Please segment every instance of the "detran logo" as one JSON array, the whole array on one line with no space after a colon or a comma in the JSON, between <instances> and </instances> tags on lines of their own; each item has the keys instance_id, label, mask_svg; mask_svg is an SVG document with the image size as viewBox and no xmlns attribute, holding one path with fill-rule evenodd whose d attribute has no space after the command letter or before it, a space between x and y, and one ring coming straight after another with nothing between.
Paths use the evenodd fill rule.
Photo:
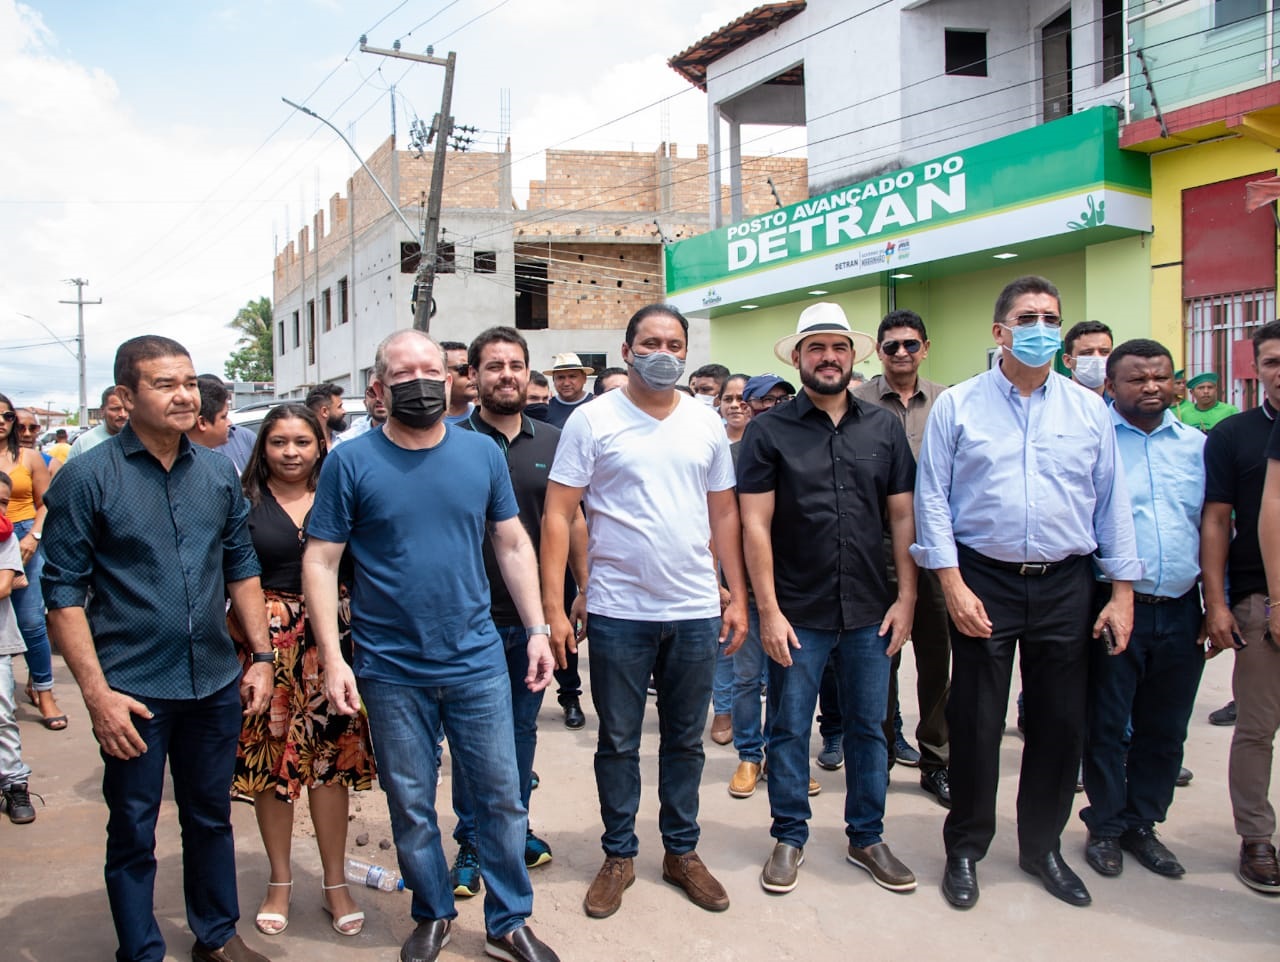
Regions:
<instances>
[{"instance_id":1,"label":"detran logo","mask_svg":"<svg viewBox=\"0 0 1280 962\"><path fill-rule=\"evenodd\" d=\"M885 246L884 251L886 263L891 260L896 249L896 246L893 241L888 241Z\"/></svg>"}]
</instances>

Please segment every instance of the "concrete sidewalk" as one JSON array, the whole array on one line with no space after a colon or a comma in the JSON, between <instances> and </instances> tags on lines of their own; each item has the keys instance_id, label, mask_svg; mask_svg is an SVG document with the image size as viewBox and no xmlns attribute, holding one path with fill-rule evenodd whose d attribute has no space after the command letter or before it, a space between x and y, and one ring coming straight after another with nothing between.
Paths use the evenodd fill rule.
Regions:
<instances>
[{"instance_id":1,"label":"concrete sidewalk","mask_svg":"<svg viewBox=\"0 0 1280 962\"><path fill-rule=\"evenodd\" d=\"M1130 860L1120 879L1102 879L1084 864L1084 826L1074 817L1064 837L1064 853L1095 896L1091 908L1073 908L1055 900L1017 869L1013 813L1021 740L1012 734L1004 739L999 831L989 857L980 865L981 903L967 914L948 908L938 889L944 860L941 841L942 809L920 790L915 770L892 770L885 839L921 880L917 893L890 894L845 860L842 824L844 773L812 769L825 790L813 800L812 832L798 888L786 897L769 896L758 885L759 871L771 848L767 794L736 801L725 790L737 756L708 740L702 799L700 854L728 889L733 905L723 914L703 913L661 878L661 844L656 825L656 712L650 709L642 752L645 791L638 828L637 879L618 914L607 920L589 920L581 909L582 895L601 863L600 828L592 768L595 721L587 699L588 725L582 732L566 731L553 697L544 705L537 764L542 783L531 802L533 828L554 848L554 862L534 871L536 932L567 961L630 960L733 962L866 959L1017 960L1274 960L1280 938L1280 900L1252 893L1233 877L1237 849L1226 786L1227 751L1232 729L1209 727L1205 716L1230 698L1230 655L1208 664L1191 728L1186 763L1196 774L1191 786L1179 790L1163 837L1189 870L1181 881L1159 879ZM43 730L29 704L18 710L26 759L35 771L30 787L45 796L35 824L20 827L0 818L0 909L6 958L31 962L106 962L116 946L102 881L105 814L100 792L101 765L77 690L60 659L54 658L60 701L70 716L70 728L61 734ZM282 936L268 940L251 923L265 884L267 867L250 806L235 805L242 936L274 960L368 962L397 959L400 944L412 929L407 895L364 890L353 893L369 917L362 935L344 939L333 932L320 906L319 861L303 811L295 824L295 885L290 927ZM157 914L173 960L187 960L192 939L185 925L176 809L166 801L158 830ZM355 796L349 850L394 867L394 852L377 848L391 834L383 795L377 790ZM462 903L444 960L482 959L484 944L482 898ZM903 661L904 717L914 726L913 668L909 654ZM354 838L365 831L371 842L357 850ZM454 826L451 812L440 819L446 834ZM448 774L439 794L448 808Z\"/></svg>"}]
</instances>

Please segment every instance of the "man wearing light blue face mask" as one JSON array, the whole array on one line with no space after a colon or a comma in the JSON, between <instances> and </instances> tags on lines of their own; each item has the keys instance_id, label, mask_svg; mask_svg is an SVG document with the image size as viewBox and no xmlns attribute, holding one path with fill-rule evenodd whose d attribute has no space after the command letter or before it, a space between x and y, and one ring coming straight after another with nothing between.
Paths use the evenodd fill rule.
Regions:
<instances>
[{"instance_id":1,"label":"man wearing light blue face mask","mask_svg":"<svg viewBox=\"0 0 1280 962\"><path fill-rule=\"evenodd\" d=\"M1061 307L1057 288L1043 277L1025 276L1007 285L996 301L992 331L1000 353L991 369L942 393L929 415L920 454L915 495L917 539L910 552L919 566L938 571L952 627L953 672L948 708L952 809L943 828L947 860L942 893L955 908L969 908L979 899L975 863L984 857L995 834L1000 744L1016 647L1025 691L1025 743L1018 797L1019 865L1056 897L1073 905L1089 905L1090 893L1061 857L1060 838L1071 812L1085 721L1089 645L1105 634L1113 652L1124 651L1133 623L1133 582L1143 574L1114 428L1104 402L1053 373L1051 365L1061 343ZM1112 596L1095 620L1090 620L1095 563L1113 582Z\"/></svg>"},{"instance_id":2,"label":"man wearing light blue face mask","mask_svg":"<svg viewBox=\"0 0 1280 962\"><path fill-rule=\"evenodd\" d=\"M1113 333L1106 324L1093 320L1078 322L1068 330L1063 339L1063 363L1072 373L1073 380L1107 400L1109 399L1105 392L1106 364L1113 347Z\"/></svg>"}]
</instances>

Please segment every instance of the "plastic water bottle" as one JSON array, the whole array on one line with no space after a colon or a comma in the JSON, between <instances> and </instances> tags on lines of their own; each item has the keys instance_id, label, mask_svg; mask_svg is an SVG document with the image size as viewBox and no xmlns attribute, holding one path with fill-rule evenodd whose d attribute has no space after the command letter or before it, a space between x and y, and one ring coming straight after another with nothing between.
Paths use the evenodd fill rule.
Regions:
<instances>
[{"instance_id":1,"label":"plastic water bottle","mask_svg":"<svg viewBox=\"0 0 1280 962\"><path fill-rule=\"evenodd\" d=\"M348 882L387 892L404 890L404 881L396 871L349 856L345 862L345 876Z\"/></svg>"}]
</instances>

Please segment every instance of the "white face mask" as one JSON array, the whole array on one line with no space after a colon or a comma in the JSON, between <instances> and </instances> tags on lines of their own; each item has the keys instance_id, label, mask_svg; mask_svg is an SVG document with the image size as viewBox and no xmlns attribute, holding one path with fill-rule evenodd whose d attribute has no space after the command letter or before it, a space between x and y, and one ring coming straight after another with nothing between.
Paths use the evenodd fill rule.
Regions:
<instances>
[{"instance_id":1,"label":"white face mask","mask_svg":"<svg viewBox=\"0 0 1280 962\"><path fill-rule=\"evenodd\" d=\"M1092 390L1102 386L1105 380L1107 357L1098 355L1076 356L1074 374L1077 381L1082 385Z\"/></svg>"},{"instance_id":2,"label":"white face mask","mask_svg":"<svg viewBox=\"0 0 1280 962\"><path fill-rule=\"evenodd\" d=\"M710 407L714 407L715 398L711 395L698 394L694 396L696 401Z\"/></svg>"}]
</instances>

